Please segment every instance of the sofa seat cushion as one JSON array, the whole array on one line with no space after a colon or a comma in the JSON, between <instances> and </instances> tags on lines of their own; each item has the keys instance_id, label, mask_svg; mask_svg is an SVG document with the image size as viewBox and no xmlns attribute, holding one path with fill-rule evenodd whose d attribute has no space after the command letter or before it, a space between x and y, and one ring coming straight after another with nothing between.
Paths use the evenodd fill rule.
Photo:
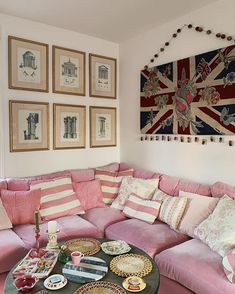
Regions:
<instances>
[{"instance_id":1,"label":"sofa seat cushion","mask_svg":"<svg viewBox=\"0 0 235 294\"><path fill-rule=\"evenodd\" d=\"M166 224L156 220L154 224L149 224L140 220L134 219L130 219L112 225L108 227L105 231L105 236L110 239L121 239L133 245L138 247L143 250L147 253L153 258L156 254L168 248L178 244L185 241L189 239L189 237L173 230Z\"/></svg>"},{"instance_id":2,"label":"sofa seat cushion","mask_svg":"<svg viewBox=\"0 0 235 294\"><path fill-rule=\"evenodd\" d=\"M161 274L180 283L194 292L200 294L210 294L214 293L219 294L231 294L235 292L235 286L228 281L223 270L222 259L217 253L212 251L207 245L196 239L192 239L188 241L164 251L155 257L155 260L159 268Z\"/></svg>"},{"instance_id":3,"label":"sofa seat cushion","mask_svg":"<svg viewBox=\"0 0 235 294\"><path fill-rule=\"evenodd\" d=\"M80 217L80 216L75 215L73 216L69 216L63 217L56 219L57 223L57 227L60 231L58 234L58 241L62 241L72 239L79 237L92 237L99 238L103 237L100 231L92 224ZM28 225L21 225L14 227L14 230L18 236L22 239L28 249L30 249L35 246L35 240L34 225L26 224ZM40 224L40 247L47 245L47 233L46 235L47 227L47 223Z\"/></svg>"},{"instance_id":4,"label":"sofa seat cushion","mask_svg":"<svg viewBox=\"0 0 235 294\"><path fill-rule=\"evenodd\" d=\"M0 233L0 273L2 273L11 270L12 267L27 254L27 250L24 243L23 242L20 238L14 231L10 229L5 229L7 230L1 230Z\"/></svg>"},{"instance_id":5,"label":"sofa seat cushion","mask_svg":"<svg viewBox=\"0 0 235 294\"><path fill-rule=\"evenodd\" d=\"M123 212L117 209L108 207L103 207L105 208L94 208L87 210L85 214L82 217L93 224L98 228L100 232L104 233L105 229L110 225L120 221L126 220L127 219Z\"/></svg>"}]
</instances>

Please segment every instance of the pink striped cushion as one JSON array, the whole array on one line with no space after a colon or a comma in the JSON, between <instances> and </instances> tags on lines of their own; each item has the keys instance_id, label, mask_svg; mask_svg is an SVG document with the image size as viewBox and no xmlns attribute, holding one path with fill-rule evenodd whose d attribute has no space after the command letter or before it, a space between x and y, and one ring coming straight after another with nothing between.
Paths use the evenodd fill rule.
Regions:
<instances>
[{"instance_id":1,"label":"pink striped cushion","mask_svg":"<svg viewBox=\"0 0 235 294\"><path fill-rule=\"evenodd\" d=\"M233 250L224 257L222 261L223 266L224 270L225 273L228 279L231 283L235 284L235 250Z\"/></svg>"},{"instance_id":2,"label":"pink striped cushion","mask_svg":"<svg viewBox=\"0 0 235 294\"><path fill-rule=\"evenodd\" d=\"M62 177L47 181L35 181L31 183L30 188L32 190L40 188L42 193L41 200L41 204L40 213L43 221L45 220L49 220L57 218L64 216L79 214L83 214L84 212L79 200L77 199L76 195L73 190L71 179L71 177Z\"/></svg>"},{"instance_id":3,"label":"pink striped cushion","mask_svg":"<svg viewBox=\"0 0 235 294\"><path fill-rule=\"evenodd\" d=\"M148 223L153 224L159 213L161 204L161 201L155 200L157 201L148 200L144 199L133 194L127 199L123 212L127 217L139 219Z\"/></svg>"},{"instance_id":4,"label":"pink striped cushion","mask_svg":"<svg viewBox=\"0 0 235 294\"><path fill-rule=\"evenodd\" d=\"M134 170L132 169L124 171L118 172L114 172L102 170L97 168L95 172L95 177L96 179L100 179L101 183L101 187L103 194L103 202L107 204L111 204L118 194L120 185L123 178L124 177L132 177L133 175Z\"/></svg>"}]
</instances>

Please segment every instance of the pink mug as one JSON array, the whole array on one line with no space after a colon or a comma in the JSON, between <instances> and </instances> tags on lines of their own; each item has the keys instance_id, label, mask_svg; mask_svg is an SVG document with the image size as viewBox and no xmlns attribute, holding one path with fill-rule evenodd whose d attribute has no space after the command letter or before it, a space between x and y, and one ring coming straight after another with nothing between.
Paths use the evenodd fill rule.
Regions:
<instances>
[{"instance_id":1,"label":"pink mug","mask_svg":"<svg viewBox=\"0 0 235 294\"><path fill-rule=\"evenodd\" d=\"M84 256L84 254L79 251L75 251L71 253L72 263L77 265L78 264L79 264L81 260Z\"/></svg>"}]
</instances>

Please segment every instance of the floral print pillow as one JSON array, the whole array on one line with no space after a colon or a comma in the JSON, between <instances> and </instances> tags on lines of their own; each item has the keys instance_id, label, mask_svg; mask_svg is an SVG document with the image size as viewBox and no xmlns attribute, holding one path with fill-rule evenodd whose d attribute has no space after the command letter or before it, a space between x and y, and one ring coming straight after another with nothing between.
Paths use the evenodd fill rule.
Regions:
<instances>
[{"instance_id":1,"label":"floral print pillow","mask_svg":"<svg viewBox=\"0 0 235 294\"><path fill-rule=\"evenodd\" d=\"M118 210L123 210L124 207L127 200L131 194L134 194L141 197L145 199L151 199L155 190L158 186L159 179L155 178L156 179L142 179L138 178L124 177L122 180L121 186L117 197L113 202L111 206L113 208L120 209Z\"/></svg>"},{"instance_id":2,"label":"floral print pillow","mask_svg":"<svg viewBox=\"0 0 235 294\"><path fill-rule=\"evenodd\" d=\"M205 220L196 227L194 231L194 235L199 238L202 242L206 243L212 250L218 252L221 256L225 256L231 249L235 248L235 201L226 195L224 195L219 201L216 207L211 215Z\"/></svg>"}]
</instances>

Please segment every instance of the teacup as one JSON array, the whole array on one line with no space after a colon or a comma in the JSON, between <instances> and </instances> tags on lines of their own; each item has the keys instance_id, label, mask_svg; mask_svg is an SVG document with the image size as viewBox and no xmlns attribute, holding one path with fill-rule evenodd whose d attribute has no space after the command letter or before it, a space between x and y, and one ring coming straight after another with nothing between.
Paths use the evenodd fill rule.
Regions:
<instances>
[{"instance_id":1,"label":"teacup","mask_svg":"<svg viewBox=\"0 0 235 294\"><path fill-rule=\"evenodd\" d=\"M77 265L78 264L79 264L81 260L84 256L84 254L79 251L75 251L71 253L72 263Z\"/></svg>"}]
</instances>

